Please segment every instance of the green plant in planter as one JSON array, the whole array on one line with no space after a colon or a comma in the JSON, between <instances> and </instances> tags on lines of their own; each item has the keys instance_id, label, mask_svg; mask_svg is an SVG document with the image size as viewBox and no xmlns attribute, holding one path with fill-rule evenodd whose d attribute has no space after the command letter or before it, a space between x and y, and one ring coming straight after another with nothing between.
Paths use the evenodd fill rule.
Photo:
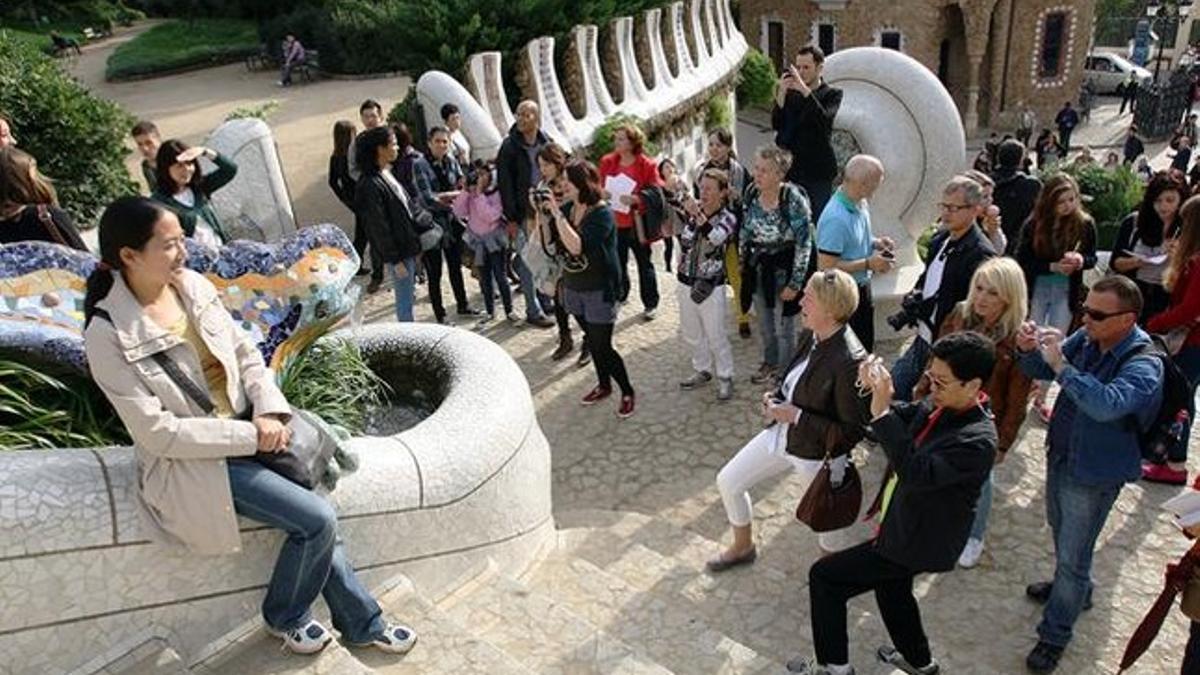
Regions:
<instances>
[{"instance_id":1,"label":"green plant in planter","mask_svg":"<svg viewBox=\"0 0 1200 675\"><path fill-rule=\"evenodd\" d=\"M286 365L278 377L281 390L291 405L315 413L328 423L342 427L354 434L362 433L365 427L368 409L383 403L391 388L369 366L356 344L346 339L335 338L318 340Z\"/></svg>"},{"instance_id":2,"label":"green plant in planter","mask_svg":"<svg viewBox=\"0 0 1200 675\"><path fill-rule=\"evenodd\" d=\"M276 100L273 99L256 105L245 106L235 109L226 115L225 121L229 121L239 119L253 118L265 121L273 114L277 111L281 104Z\"/></svg>"},{"instance_id":3,"label":"green plant in planter","mask_svg":"<svg viewBox=\"0 0 1200 675\"><path fill-rule=\"evenodd\" d=\"M128 433L102 393L88 378L74 375L55 376L15 361L0 360L0 449L38 449L124 445L130 442Z\"/></svg>"},{"instance_id":4,"label":"green plant in planter","mask_svg":"<svg viewBox=\"0 0 1200 675\"><path fill-rule=\"evenodd\" d=\"M614 147L614 134L616 129L627 124L632 124L645 131L646 123L640 118L622 113L618 113L611 116L601 125L597 128L588 151L589 158L594 162L598 162L605 155L613 151ZM644 148L645 155L653 156L658 154L657 144L648 136Z\"/></svg>"},{"instance_id":5,"label":"green plant in planter","mask_svg":"<svg viewBox=\"0 0 1200 675\"><path fill-rule=\"evenodd\" d=\"M737 97L740 105L764 108L770 107L774 99L776 85L778 78L773 64L770 59L759 50L751 48L743 62L739 75L739 80L737 88Z\"/></svg>"},{"instance_id":6,"label":"green plant in planter","mask_svg":"<svg viewBox=\"0 0 1200 675\"><path fill-rule=\"evenodd\" d=\"M706 105L705 118L705 126L707 130L722 128L731 130L734 123L732 108L726 93L722 92L716 94L710 98Z\"/></svg>"}]
</instances>

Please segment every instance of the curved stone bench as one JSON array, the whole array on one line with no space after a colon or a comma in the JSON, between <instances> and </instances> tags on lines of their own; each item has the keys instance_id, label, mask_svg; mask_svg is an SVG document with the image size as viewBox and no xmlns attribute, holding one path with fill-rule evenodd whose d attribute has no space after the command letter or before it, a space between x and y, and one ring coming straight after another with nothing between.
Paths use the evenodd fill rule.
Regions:
<instances>
[{"instance_id":1,"label":"curved stone bench","mask_svg":"<svg viewBox=\"0 0 1200 675\"><path fill-rule=\"evenodd\" d=\"M149 638L165 639L189 665L201 661L255 620L282 535L243 519L242 552L220 557L196 557L181 549L153 545L143 537L135 503L136 462L132 448L0 452L0 600L0 663L16 672L61 673L78 667L99 668ZM421 364L413 381L441 403L425 421L393 437L358 437L349 442L361 461L359 471L344 478L333 495L349 555L371 588L398 572L410 576L422 591L434 597L452 590L465 575L491 557L502 568L519 574L553 537L549 447L536 420L528 383L514 361L496 344L472 333L431 324L381 324L363 327L352 334L375 369L409 373L407 364Z\"/></svg>"}]
</instances>

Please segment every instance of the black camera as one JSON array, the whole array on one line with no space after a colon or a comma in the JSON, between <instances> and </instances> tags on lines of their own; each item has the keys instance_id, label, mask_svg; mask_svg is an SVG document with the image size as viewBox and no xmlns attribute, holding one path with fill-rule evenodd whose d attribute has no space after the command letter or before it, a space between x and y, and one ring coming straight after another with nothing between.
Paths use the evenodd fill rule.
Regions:
<instances>
[{"instance_id":1,"label":"black camera","mask_svg":"<svg viewBox=\"0 0 1200 675\"><path fill-rule=\"evenodd\" d=\"M544 187L535 187L530 190L532 200L534 204L540 207L548 203L552 196L552 192L551 189Z\"/></svg>"},{"instance_id":2,"label":"black camera","mask_svg":"<svg viewBox=\"0 0 1200 675\"><path fill-rule=\"evenodd\" d=\"M901 310L885 319L893 330L898 332L907 327L915 327L923 317L924 302L922 295L918 292L912 292L901 298Z\"/></svg>"}]
</instances>

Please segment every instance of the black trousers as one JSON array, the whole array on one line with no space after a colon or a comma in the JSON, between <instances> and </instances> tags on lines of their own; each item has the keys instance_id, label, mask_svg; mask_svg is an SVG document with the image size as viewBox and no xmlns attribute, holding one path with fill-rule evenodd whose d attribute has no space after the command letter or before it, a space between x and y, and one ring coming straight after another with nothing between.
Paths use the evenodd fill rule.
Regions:
<instances>
[{"instance_id":1,"label":"black trousers","mask_svg":"<svg viewBox=\"0 0 1200 675\"><path fill-rule=\"evenodd\" d=\"M799 180L794 182L805 189L809 199L811 210L810 220L814 229L827 203L832 196L833 190L832 180Z\"/></svg>"},{"instance_id":2,"label":"black trousers","mask_svg":"<svg viewBox=\"0 0 1200 675\"><path fill-rule=\"evenodd\" d=\"M912 593L915 572L885 558L878 553L872 540L818 560L809 570L811 617L817 662L827 665L848 663L847 600L869 591L874 591L881 616L895 647L911 665L919 668L929 664L931 659L928 641L922 627L918 605Z\"/></svg>"},{"instance_id":3,"label":"black trousers","mask_svg":"<svg viewBox=\"0 0 1200 675\"><path fill-rule=\"evenodd\" d=\"M868 353L873 352L875 338L874 329L874 309L870 282L858 286L859 296L859 302L855 311L848 323Z\"/></svg>"},{"instance_id":4,"label":"black trousers","mask_svg":"<svg viewBox=\"0 0 1200 675\"><path fill-rule=\"evenodd\" d=\"M633 252L638 272L640 297L645 310L655 309L660 301L655 270L652 262L650 245L639 242L634 227L618 229L618 253L620 272L620 300L625 303L632 287L628 271L629 252Z\"/></svg>"},{"instance_id":5,"label":"black trousers","mask_svg":"<svg viewBox=\"0 0 1200 675\"><path fill-rule=\"evenodd\" d=\"M1192 621L1190 624L1190 632L1189 639L1186 645L1183 662L1181 668L1181 675L1194 675L1200 672L1200 622Z\"/></svg>"},{"instance_id":6,"label":"black trousers","mask_svg":"<svg viewBox=\"0 0 1200 675\"><path fill-rule=\"evenodd\" d=\"M353 246L360 259L360 267L365 261L364 256L369 243L365 228L356 226L354 235ZM375 247L370 245L371 280L374 281L382 282L383 276L384 264Z\"/></svg>"},{"instance_id":7,"label":"black trousers","mask_svg":"<svg viewBox=\"0 0 1200 675\"><path fill-rule=\"evenodd\" d=\"M422 259L426 268L430 300L439 323L447 315L442 298L441 279L443 267L442 263L444 258L458 312L465 313L469 310L463 275L463 264L462 260L463 246L460 241L450 246L435 248L422 254Z\"/></svg>"},{"instance_id":8,"label":"black trousers","mask_svg":"<svg viewBox=\"0 0 1200 675\"><path fill-rule=\"evenodd\" d=\"M576 315L576 319L584 331L586 344L591 353L600 386L606 389L611 388L612 380L616 380L623 396L630 396L634 394L623 359L615 349L612 343L614 324L594 324L586 322L582 316Z\"/></svg>"}]
</instances>

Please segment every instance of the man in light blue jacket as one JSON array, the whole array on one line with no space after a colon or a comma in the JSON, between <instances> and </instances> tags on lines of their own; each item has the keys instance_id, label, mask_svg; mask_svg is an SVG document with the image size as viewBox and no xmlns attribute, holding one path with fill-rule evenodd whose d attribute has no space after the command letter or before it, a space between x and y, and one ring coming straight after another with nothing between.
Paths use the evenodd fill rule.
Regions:
<instances>
[{"instance_id":1,"label":"man in light blue jacket","mask_svg":"<svg viewBox=\"0 0 1200 675\"><path fill-rule=\"evenodd\" d=\"M1113 275L1093 284L1083 306L1083 327L1064 341L1061 332L1026 322L1017 336L1021 368L1032 378L1057 380L1061 387L1047 435L1046 509L1055 545L1056 567L1053 581L1031 584L1026 590L1028 597L1046 606L1038 630L1039 641L1025 661L1030 671L1042 674L1053 671L1072 636L1072 627L1080 612L1090 607L1093 584L1091 578L1092 556L1098 536L1124 483L1138 480L1141 474L1140 432L1151 425L1161 404L1163 368L1159 357L1142 352L1151 338L1135 324L1144 303L1137 286L1125 276Z\"/></svg>"}]
</instances>

